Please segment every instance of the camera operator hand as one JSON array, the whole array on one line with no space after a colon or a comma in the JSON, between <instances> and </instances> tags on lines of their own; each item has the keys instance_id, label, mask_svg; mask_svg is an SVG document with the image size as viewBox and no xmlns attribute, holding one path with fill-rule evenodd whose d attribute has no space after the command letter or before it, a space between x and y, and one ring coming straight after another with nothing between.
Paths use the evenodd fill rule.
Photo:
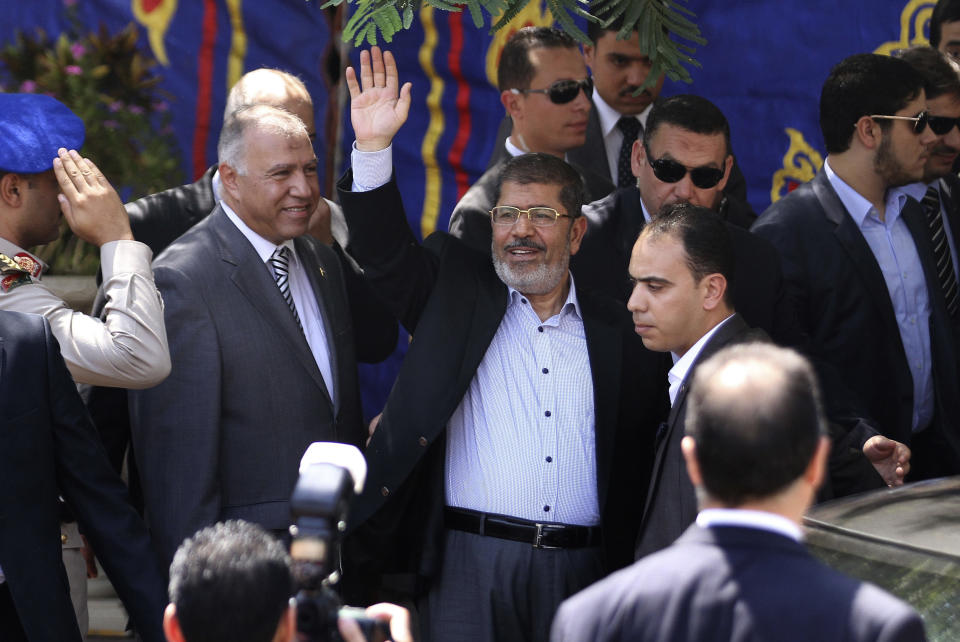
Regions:
<instances>
[{"instance_id":1,"label":"camera operator hand","mask_svg":"<svg viewBox=\"0 0 960 642\"><path fill-rule=\"evenodd\" d=\"M370 618L389 622L390 634L393 642L413 642L413 637L410 628L410 615L407 609L391 603L378 603L366 609L366 615ZM338 629L345 642L367 642L357 623L349 618L339 618L338 623Z\"/></svg>"}]
</instances>

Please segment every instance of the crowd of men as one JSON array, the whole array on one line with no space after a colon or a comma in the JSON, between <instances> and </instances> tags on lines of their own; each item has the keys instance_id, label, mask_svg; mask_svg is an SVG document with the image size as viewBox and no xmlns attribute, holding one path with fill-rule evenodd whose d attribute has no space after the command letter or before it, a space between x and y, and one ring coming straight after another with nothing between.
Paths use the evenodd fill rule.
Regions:
<instances>
[{"instance_id":1,"label":"crowd of men","mask_svg":"<svg viewBox=\"0 0 960 642\"><path fill-rule=\"evenodd\" d=\"M838 62L822 86L819 118L828 156L816 177L757 215L749 207L726 118L708 99L691 94L660 98L661 77L641 91L651 66L636 33L625 40L593 24L585 48L555 28L525 27L508 40L497 68L505 119L488 169L454 209L449 228L419 242L409 227L393 170L391 141L407 119L412 91L390 53L372 47L346 75L355 143L334 202L319 195L312 100L300 80L280 70L251 70L230 90L215 164L197 181L124 205L92 159L81 157L84 124L57 100L40 95L0 94L0 468L10 480L0 498L0 640L80 640L86 628L85 581L92 553L102 562L143 640L293 640L292 582L283 548L300 457L312 441L337 441L364 449L370 474L352 505L338 589L351 604L400 601L416 610L414 627L423 640L695 640L786 639L919 640L925 635L917 613L891 596L825 569L802 547L801 517L813 501L960 472L960 177L960 69L952 57L960 42L960 2L940 0L931 20L931 43L891 57L860 53ZM29 249L55 239L61 215L77 236L100 247L102 283L92 315L73 311L43 283L44 264ZM356 363L384 360L396 343L399 323L413 338L383 411L368 427L362 416ZM406 611L379 604L369 614L393 619L395 639L407 637Z\"/></svg>"}]
</instances>

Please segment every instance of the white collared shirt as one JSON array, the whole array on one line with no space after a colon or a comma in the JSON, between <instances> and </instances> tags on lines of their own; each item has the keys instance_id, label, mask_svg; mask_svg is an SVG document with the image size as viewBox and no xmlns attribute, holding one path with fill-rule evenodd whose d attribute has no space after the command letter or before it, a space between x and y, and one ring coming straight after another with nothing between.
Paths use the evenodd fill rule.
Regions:
<instances>
[{"instance_id":1,"label":"white collared shirt","mask_svg":"<svg viewBox=\"0 0 960 642\"><path fill-rule=\"evenodd\" d=\"M330 350L328 345L326 331L313 288L306 273L305 268L299 259L292 240L286 240L281 244L290 250L289 282L291 294L299 316L305 337L328 390L331 399L336 407L336 395L332 370ZM230 220L249 241L265 265L272 278L273 274L267 262L278 246L253 231L232 209L225 201L221 201L221 206Z\"/></svg>"},{"instance_id":2,"label":"white collared shirt","mask_svg":"<svg viewBox=\"0 0 960 642\"><path fill-rule=\"evenodd\" d=\"M593 95L593 103L596 110L600 125L610 174L614 183L617 182L620 150L623 140L623 134L617 126L617 122L623 115L607 104L594 86ZM645 128L647 119L652 109L652 103L641 112L634 116Z\"/></svg>"},{"instance_id":3,"label":"white collared shirt","mask_svg":"<svg viewBox=\"0 0 960 642\"><path fill-rule=\"evenodd\" d=\"M669 389L669 395L672 407L681 386L687 377L690 369L705 345L721 326L725 324L733 315L731 314L712 328L705 334L681 356L671 353L674 362L673 366L668 373Z\"/></svg>"},{"instance_id":4,"label":"white collared shirt","mask_svg":"<svg viewBox=\"0 0 960 642\"><path fill-rule=\"evenodd\" d=\"M871 203L857 192L833 171L828 158L823 165L827 178L867 243L881 271L895 315L901 340L913 380L914 399L912 417L912 430L917 431L927 427L933 418L934 408L934 395L929 325L930 311L927 285L921 261L912 236L900 213L909 196L901 189L888 189L885 201L885 215L882 221Z\"/></svg>"},{"instance_id":5,"label":"white collared shirt","mask_svg":"<svg viewBox=\"0 0 960 642\"><path fill-rule=\"evenodd\" d=\"M700 511L696 519L698 526L705 528L716 526L730 526L750 528L767 531L785 536L798 542L803 542L803 533L801 528L791 520L781 515L765 511L723 508L711 508Z\"/></svg>"}]
</instances>

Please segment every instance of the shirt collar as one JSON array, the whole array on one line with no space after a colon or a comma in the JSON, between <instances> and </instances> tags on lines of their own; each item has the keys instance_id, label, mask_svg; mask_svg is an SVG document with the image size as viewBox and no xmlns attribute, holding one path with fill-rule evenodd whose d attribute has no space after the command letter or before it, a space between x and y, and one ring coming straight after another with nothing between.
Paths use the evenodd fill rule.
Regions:
<instances>
[{"instance_id":1,"label":"shirt collar","mask_svg":"<svg viewBox=\"0 0 960 642\"><path fill-rule=\"evenodd\" d=\"M263 262L268 260L278 246L261 236L250 228L232 209L225 201L221 201L220 204L227 216L231 221L247 239L251 244ZM289 239L282 242L281 245L289 248L295 262L296 260L296 254L293 241Z\"/></svg>"},{"instance_id":2,"label":"shirt collar","mask_svg":"<svg viewBox=\"0 0 960 642\"><path fill-rule=\"evenodd\" d=\"M644 218L645 224L651 222L651 217L647 208L646 207L641 193L641 198L640 198L642 213Z\"/></svg>"},{"instance_id":3,"label":"shirt collar","mask_svg":"<svg viewBox=\"0 0 960 642\"><path fill-rule=\"evenodd\" d=\"M563 315L567 310L571 310L582 320L582 315L576 291L573 275L568 272L570 284L569 292L558 316ZM520 305L521 299L526 299L527 297L511 286L507 286L508 288L509 306Z\"/></svg>"},{"instance_id":4,"label":"shirt collar","mask_svg":"<svg viewBox=\"0 0 960 642\"><path fill-rule=\"evenodd\" d=\"M507 152L513 157L521 155L527 153L522 149L516 146L511 140L511 136L507 136L504 142Z\"/></svg>"},{"instance_id":5,"label":"shirt collar","mask_svg":"<svg viewBox=\"0 0 960 642\"><path fill-rule=\"evenodd\" d=\"M212 189L215 202L221 201L222 185L221 176L220 178L219 169L217 169L212 177Z\"/></svg>"},{"instance_id":6,"label":"shirt collar","mask_svg":"<svg viewBox=\"0 0 960 642\"><path fill-rule=\"evenodd\" d=\"M803 539L803 533L801 528L791 520L781 515L765 511L723 508L712 508L701 510L696 519L698 526L705 528L716 526L733 526L760 529L782 535L801 543Z\"/></svg>"},{"instance_id":7,"label":"shirt collar","mask_svg":"<svg viewBox=\"0 0 960 642\"><path fill-rule=\"evenodd\" d=\"M676 377L678 381L683 381L686 377L690 368L705 345L721 326L725 324L733 315L731 314L704 334L691 348L686 351L682 357L678 357L675 353L670 353L675 363L668 374Z\"/></svg>"},{"instance_id":8,"label":"shirt collar","mask_svg":"<svg viewBox=\"0 0 960 642\"><path fill-rule=\"evenodd\" d=\"M831 185L836 192L842 203L858 227L862 227L865 220L870 212L874 209L872 204L834 172L827 157L824 163L824 170ZM907 197L906 193L899 189L888 189L885 198L885 224L889 226L898 218Z\"/></svg>"},{"instance_id":9,"label":"shirt collar","mask_svg":"<svg viewBox=\"0 0 960 642\"><path fill-rule=\"evenodd\" d=\"M599 93L595 85L592 96L593 101L593 105L596 110L600 125L602 134L604 138L612 131L623 114L619 113L606 102ZM635 116L640 122L643 127L645 127L648 116L652 108L652 103L641 112Z\"/></svg>"},{"instance_id":10,"label":"shirt collar","mask_svg":"<svg viewBox=\"0 0 960 642\"><path fill-rule=\"evenodd\" d=\"M936 179L929 183L918 182L905 185L894 188L894 191L902 193L919 201L923 199L929 187L934 187L939 194L939 179Z\"/></svg>"}]
</instances>

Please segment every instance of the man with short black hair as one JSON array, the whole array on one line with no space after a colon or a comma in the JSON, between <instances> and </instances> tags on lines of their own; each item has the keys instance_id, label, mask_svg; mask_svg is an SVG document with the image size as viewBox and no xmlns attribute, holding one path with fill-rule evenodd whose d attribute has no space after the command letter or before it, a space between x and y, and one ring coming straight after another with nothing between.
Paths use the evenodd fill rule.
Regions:
<instances>
[{"instance_id":1,"label":"man with short black hair","mask_svg":"<svg viewBox=\"0 0 960 642\"><path fill-rule=\"evenodd\" d=\"M929 39L931 47L940 51L955 59L960 58L960 2L956 0L938 0L931 15L929 23Z\"/></svg>"},{"instance_id":2,"label":"man with short black hair","mask_svg":"<svg viewBox=\"0 0 960 642\"><path fill-rule=\"evenodd\" d=\"M547 153L562 159L569 150L584 144L592 85L575 39L559 29L546 27L525 27L512 35L505 45L498 64L498 86L501 92L501 101L512 120L512 131L494 152L495 161L463 196L450 217L449 232L477 250L489 252L491 238L488 212L496 202L494 188L500 167L508 159L524 153ZM584 181L587 200L601 198L614 189L613 184L588 166L574 165Z\"/></svg>"},{"instance_id":3,"label":"man with short black hair","mask_svg":"<svg viewBox=\"0 0 960 642\"><path fill-rule=\"evenodd\" d=\"M675 544L596 584L563 603L555 619L551 639L555 642L631 640L635 641L828 640L920 642L925 639L923 621L911 607L874 586L845 577L814 559L802 545L801 520L825 475L829 446L816 378L810 365L797 353L770 345L754 344L728 347L704 362L695 373L689 395L686 430L681 446L691 480L701 494L701 509L695 522Z\"/></svg>"},{"instance_id":4,"label":"man with short black hair","mask_svg":"<svg viewBox=\"0 0 960 642\"><path fill-rule=\"evenodd\" d=\"M896 188L922 179L936 136L930 129L923 78L907 61L873 54L858 54L847 58L834 67L823 86L820 101L820 123L828 154L820 174L775 203L754 223L753 232L771 242L779 251L790 297L797 305L797 318L809 340L809 355L833 365L843 384L851 390L857 416L868 418L881 434L911 447L914 480L960 472L960 379L956 339L937 272L929 228L920 204Z\"/></svg>"}]
</instances>

